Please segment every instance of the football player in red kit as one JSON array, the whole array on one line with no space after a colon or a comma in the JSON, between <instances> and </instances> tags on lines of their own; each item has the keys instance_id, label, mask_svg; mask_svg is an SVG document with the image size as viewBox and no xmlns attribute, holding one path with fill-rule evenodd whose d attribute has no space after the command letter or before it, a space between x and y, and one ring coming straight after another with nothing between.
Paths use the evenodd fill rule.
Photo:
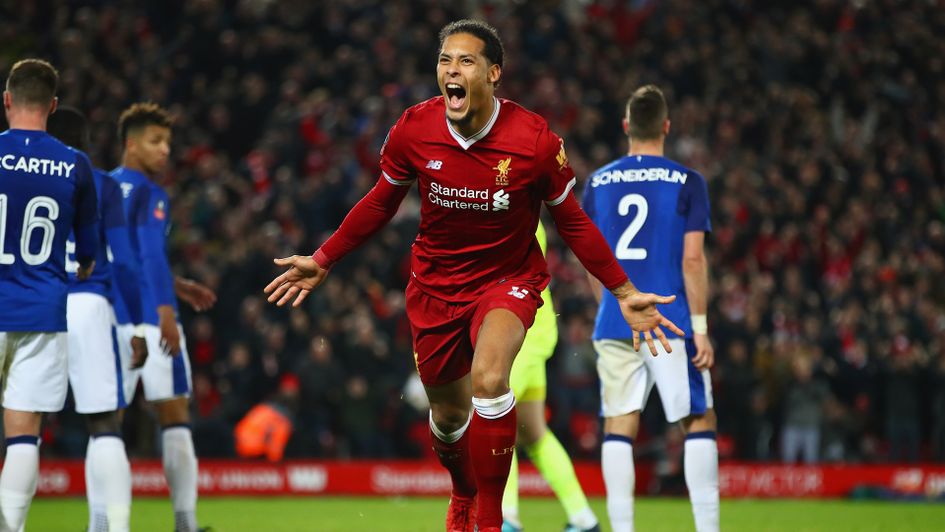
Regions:
<instances>
[{"instance_id":1,"label":"football player in red kit","mask_svg":"<svg viewBox=\"0 0 945 532\"><path fill-rule=\"evenodd\" d=\"M495 29L480 21L460 20L442 29L436 75L441 95L407 109L391 129L381 153L382 174L374 188L352 209L339 228L313 255L276 259L275 264L290 267L266 287L270 302L298 304L323 281L331 266L389 222L415 181L421 196L421 228L412 249L411 276L406 292L407 312L413 335L416 364L431 405L430 424L434 449L452 477L453 487L446 523L448 531L499 531L502 524L501 502L516 438L515 399L508 385L513 361L542 301L539 295L550 279L535 234L542 202L548 207L559 233L588 270L615 294L639 344L641 335L655 353L654 336L669 349L660 326L682 333L655 308L675 299L636 291L604 239L570 193L576 181L560 138L550 130L545 120L513 102L493 96L502 74L503 48Z\"/></svg>"}]
</instances>

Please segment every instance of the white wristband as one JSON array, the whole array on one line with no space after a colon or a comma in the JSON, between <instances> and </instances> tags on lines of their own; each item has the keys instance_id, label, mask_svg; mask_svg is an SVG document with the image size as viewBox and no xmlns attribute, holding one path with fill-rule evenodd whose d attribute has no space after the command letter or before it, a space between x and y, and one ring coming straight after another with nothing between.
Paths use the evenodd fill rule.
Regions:
<instances>
[{"instance_id":1,"label":"white wristband","mask_svg":"<svg viewBox=\"0 0 945 532\"><path fill-rule=\"evenodd\" d=\"M143 338L145 338L145 332L146 328L145 328L144 324L139 324L134 326L133 336Z\"/></svg>"},{"instance_id":2,"label":"white wristband","mask_svg":"<svg viewBox=\"0 0 945 532\"><path fill-rule=\"evenodd\" d=\"M707 319L707 314L694 314L689 317L691 317L691 321L693 333L703 335L707 335L708 330Z\"/></svg>"}]
</instances>

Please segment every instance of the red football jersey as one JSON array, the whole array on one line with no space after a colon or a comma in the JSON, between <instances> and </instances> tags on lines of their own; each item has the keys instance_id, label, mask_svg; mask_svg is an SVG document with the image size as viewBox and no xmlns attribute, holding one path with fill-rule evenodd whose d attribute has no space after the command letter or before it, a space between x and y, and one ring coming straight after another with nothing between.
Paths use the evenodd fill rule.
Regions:
<instances>
[{"instance_id":1,"label":"red football jersey","mask_svg":"<svg viewBox=\"0 0 945 532\"><path fill-rule=\"evenodd\" d=\"M394 184L408 186L417 180L421 202L421 214L419 231L412 253L412 276L419 287L431 295L450 301L471 301L498 282L515 280L527 283L542 290L549 281L545 260L535 237L542 201L553 206L565 200L576 182L567 159L562 140L551 131L543 118L508 100L496 99L495 111L484 128L471 138L464 138L448 124L443 97L436 97L407 109L390 131L381 153L381 167L385 179Z\"/></svg>"}]
</instances>

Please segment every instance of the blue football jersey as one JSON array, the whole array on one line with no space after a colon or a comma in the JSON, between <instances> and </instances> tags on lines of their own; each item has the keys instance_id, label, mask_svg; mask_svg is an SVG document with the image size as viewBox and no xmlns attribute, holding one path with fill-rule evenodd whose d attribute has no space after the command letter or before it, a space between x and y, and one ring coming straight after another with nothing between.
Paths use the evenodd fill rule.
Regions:
<instances>
[{"instance_id":1,"label":"blue football jersey","mask_svg":"<svg viewBox=\"0 0 945 532\"><path fill-rule=\"evenodd\" d=\"M124 167L118 167L110 173L121 189L126 218L128 222L131 247L141 266L141 300L143 323L158 325L157 306L170 305L177 311L177 303L173 285L173 277L166 254L166 241L170 228L170 211L169 198L164 190L141 173ZM116 314L119 324L133 323L133 318L128 311L128 303L121 294L116 294Z\"/></svg>"},{"instance_id":2,"label":"blue football jersey","mask_svg":"<svg viewBox=\"0 0 945 532\"><path fill-rule=\"evenodd\" d=\"M75 247L74 236L67 243L67 259L66 268L69 273L69 293L87 292L95 293L107 298L114 303L115 294L120 294L132 321L136 324L141 323L140 267L131 247L128 227L125 216L121 190L118 184L104 171L95 168L94 173L98 201L100 224L99 238L101 243L93 273L88 279L80 281L75 274L79 266L74 257Z\"/></svg>"},{"instance_id":3,"label":"blue football jersey","mask_svg":"<svg viewBox=\"0 0 945 532\"><path fill-rule=\"evenodd\" d=\"M0 331L47 332L61 332L66 330L66 304L68 284L66 269L66 241L72 231L76 232L76 258L83 263L94 259L98 251L97 201L91 164L83 153L67 146L45 132L10 129L0 134Z\"/></svg>"},{"instance_id":4,"label":"blue football jersey","mask_svg":"<svg viewBox=\"0 0 945 532\"><path fill-rule=\"evenodd\" d=\"M677 295L674 303L660 307L661 313L683 330L688 339L693 335L682 269L684 234L691 231L711 231L709 202L705 180L700 174L664 157L634 155L620 158L594 172L586 183L582 207L604 235L629 278L639 290L664 295ZM604 289L595 325L594 339L632 339L632 331L625 321L614 296Z\"/></svg>"}]
</instances>

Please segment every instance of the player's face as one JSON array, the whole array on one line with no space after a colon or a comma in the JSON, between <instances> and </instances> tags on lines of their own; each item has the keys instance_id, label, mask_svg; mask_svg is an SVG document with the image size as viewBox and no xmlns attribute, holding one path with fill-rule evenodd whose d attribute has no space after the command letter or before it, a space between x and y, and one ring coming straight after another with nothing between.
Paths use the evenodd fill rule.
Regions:
<instances>
[{"instance_id":1,"label":"player's face","mask_svg":"<svg viewBox=\"0 0 945 532\"><path fill-rule=\"evenodd\" d=\"M134 156L145 171L151 175L157 175L163 173L167 165L170 152L171 130L166 127L155 125L147 125L137 134L129 137L129 150Z\"/></svg>"},{"instance_id":2,"label":"player's face","mask_svg":"<svg viewBox=\"0 0 945 532\"><path fill-rule=\"evenodd\" d=\"M458 33L449 36L444 40L438 59L437 73L438 85L445 99L448 119L457 125L468 125L475 119L480 110L489 108L495 89L494 85L501 75L501 67L492 63L483 55L484 41L468 33Z\"/></svg>"}]
</instances>

